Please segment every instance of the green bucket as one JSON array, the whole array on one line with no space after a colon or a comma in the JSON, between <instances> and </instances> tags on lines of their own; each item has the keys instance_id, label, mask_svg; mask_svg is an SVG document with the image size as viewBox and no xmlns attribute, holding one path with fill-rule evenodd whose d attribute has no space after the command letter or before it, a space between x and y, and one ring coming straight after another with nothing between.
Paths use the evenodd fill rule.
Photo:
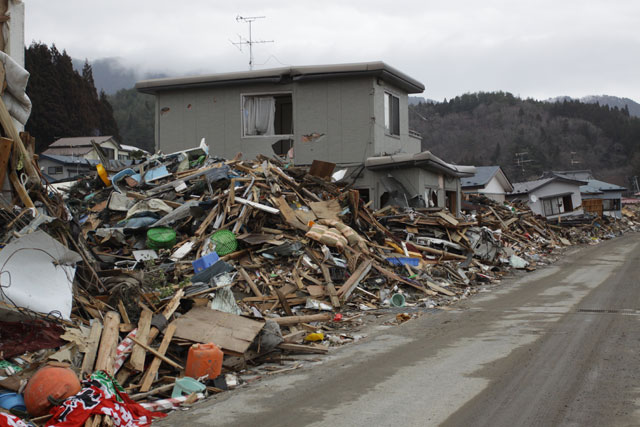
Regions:
<instances>
[{"instance_id":1,"label":"green bucket","mask_svg":"<svg viewBox=\"0 0 640 427\"><path fill-rule=\"evenodd\" d=\"M219 256L223 256L231 253L235 251L238 246L235 234L228 230L219 230L214 233L210 238L211 242L215 244L215 251Z\"/></svg>"},{"instance_id":2,"label":"green bucket","mask_svg":"<svg viewBox=\"0 0 640 427\"><path fill-rule=\"evenodd\" d=\"M176 233L173 229L166 227L155 227L157 228L152 228L147 231L147 237L146 246L150 249L168 249L173 247L176 243Z\"/></svg>"}]
</instances>

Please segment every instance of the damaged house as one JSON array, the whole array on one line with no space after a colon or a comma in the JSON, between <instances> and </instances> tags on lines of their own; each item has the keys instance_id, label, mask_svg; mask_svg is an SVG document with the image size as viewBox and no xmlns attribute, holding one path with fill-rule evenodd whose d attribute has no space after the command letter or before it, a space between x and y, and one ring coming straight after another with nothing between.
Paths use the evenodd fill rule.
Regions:
<instances>
[{"instance_id":1,"label":"damaged house","mask_svg":"<svg viewBox=\"0 0 640 427\"><path fill-rule=\"evenodd\" d=\"M547 218L558 218L571 215L579 215L584 213L582 205L581 190L581 186L586 185L588 182L555 173L537 180L517 183L513 184L514 191L506 196L508 200L514 200L526 202L532 211Z\"/></svg>"},{"instance_id":2,"label":"damaged house","mask_svg":"<svg viewBox=\"0 0 640 427\"><path fill-rule=\"evenodd\" d=\"M377 208L391 202L415 206L448 206L452 212L458 213L461 199L460 176L470 176L475 170L449 164L427 152L421 153L421 136L409 130L408 109L408 94L423 93L424 84L382 62L290 67L178 78L169 78L140 81L136 85L137 91L156 95L155 143L157 149L163 152L175 152L192 146L204 137L213 155L230 158L241 152L246 160L261 154L279 156L298 165L310 165L316 160L335 164L338 169L346 169L342 179L353 182L363 198Z\"/></svg>"},{"instance_id":3,"label":"damaged house","mask_svg":"<svg viewBox=\"0 0 640 427\"><path fill-rule=\"evenodd\" d=\"M586 185L580 186L581 195L585 212L588 212L603 216L603 215L617 218L622 218L622 193L627 189L621 186L596 179L590 170L576 170L572 171L551 172L575 179L586 181Z\"/></svg>"}]
</instances>

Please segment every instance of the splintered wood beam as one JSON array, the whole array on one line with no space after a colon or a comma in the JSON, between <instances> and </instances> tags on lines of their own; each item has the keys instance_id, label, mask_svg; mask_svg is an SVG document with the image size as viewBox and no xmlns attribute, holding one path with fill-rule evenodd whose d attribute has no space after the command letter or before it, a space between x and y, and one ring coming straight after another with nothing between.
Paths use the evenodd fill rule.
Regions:
<instances>
[{"instance_id":1,"label":"splintered wood beam","mask_svg":"<svg viewBox=\"0 0 640 427\"><path fill-rule=\"evenodd\" d=\"M110 376L114 374L114 362L118 341L120 317L118 313L113 311L106 312L104 319L104 327L95 367L96 372L100 370L107 372Z\"/></svg>"},{"instance_id":2,"label":"splintered wood beam","mask_svg":"<svg viewBox=\"0 0 640 427\"><path fill-rule=\"evenodd\" d=\"M153 384L155 377L162 360L159 357L155 357L151 363L143 378L142 383L140 390L142 392L148 392ZM166 352L172 339L177 327L175 322L173 322L168 325L166 329L165 334L157 351L157 353L164 355Z\"/></svg>"},{"instance_id":3,"label":"splintered wood beam","mask_svg":"<svg viewBox=\"0 0 640 427\"><path fill-rule=\"evenodd\" d=\"M142 310L138 324L138 328L136 338L146 344L149 334L153 313L149 310ZM143 372L146 353L144 346L134 346L131 354L129 363L132 369Z\"/></svg>"},{"instance_id":4,"label":"splintered wood beam","mask_svg":"<svg viewBox=\"0 0 640 427\"><path fill-rule=\"evenodd\" d=\"M356 287L364 277L368 274L372 267L372 261L368 259L363 261L338 291L338 296L340 296L344 302L346 301Z\"/></svg>"},{"instance_id":5,"label":"splintered wood beam","mask_svg":"<svg viewBox=\"0 0 640 427\"><path fill-rule=\"evenodd\" d=\"M243 267L239 267L238 271L242 277L249 286L255 295L255 296L259 297L263 297L263 295L255 283L251 278L247 272Z\"/></svg>"},{"instance_id":6,"label":"splintered wood beam","mask_svg":"<svg viewBox=\"0 0 640 427\"><path fill-rule=\"evenodd\" d=\"M320 264L321 269L326 283L326 287L333 307L338 309L341 305L340 300L338 296L334 285L332 281L328 267L324 264Z\"/></svg>"}]
</instances>

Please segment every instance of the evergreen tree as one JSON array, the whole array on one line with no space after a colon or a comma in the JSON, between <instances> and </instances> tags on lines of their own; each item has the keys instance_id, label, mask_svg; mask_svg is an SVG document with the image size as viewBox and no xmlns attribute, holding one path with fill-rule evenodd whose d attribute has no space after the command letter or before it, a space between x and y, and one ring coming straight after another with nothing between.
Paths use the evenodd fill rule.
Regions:
<instances>
[{"instance_id":1,"label":"evergreen tree","mask_svg":"<svg viewBox=\"0 0 640 427\"><path fill-rule=\"evenodd\" d=\"M119 140L118 126L113 116L113 111L105 95L98 96L90 64L86 61L81 74L73 69L72 60L65 50L60 52L54 44L50 47L42 43L33 42L25 51L25 66L30 75L27 92L32 102L32 113L25 127L36 139L36 152L42 152L56 139L64 137L111 135Z\"/></svg>"}]
</instances>

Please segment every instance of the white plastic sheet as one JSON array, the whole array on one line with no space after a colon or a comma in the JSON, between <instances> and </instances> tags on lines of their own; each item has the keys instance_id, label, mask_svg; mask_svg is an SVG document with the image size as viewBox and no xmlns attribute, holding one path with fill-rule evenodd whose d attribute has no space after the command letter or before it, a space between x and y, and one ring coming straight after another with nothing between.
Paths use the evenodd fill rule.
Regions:
<instances>
[{"instance_id":1,"label":"white plastic sheet","mask_svg":"<svg viewBox=\"0 0 640 427\"><path fill-rule=\"evenodd\" d=\"M73 295L73 283L77 262L82 261L79 254L67 248L43 231L39 230L33 233L14 240L0 251L0 285L2 289L0 299L11 305L30 309L34 311L46 314L58 314L65 319L70 319Z\"/></svg>"}]
</instances>

